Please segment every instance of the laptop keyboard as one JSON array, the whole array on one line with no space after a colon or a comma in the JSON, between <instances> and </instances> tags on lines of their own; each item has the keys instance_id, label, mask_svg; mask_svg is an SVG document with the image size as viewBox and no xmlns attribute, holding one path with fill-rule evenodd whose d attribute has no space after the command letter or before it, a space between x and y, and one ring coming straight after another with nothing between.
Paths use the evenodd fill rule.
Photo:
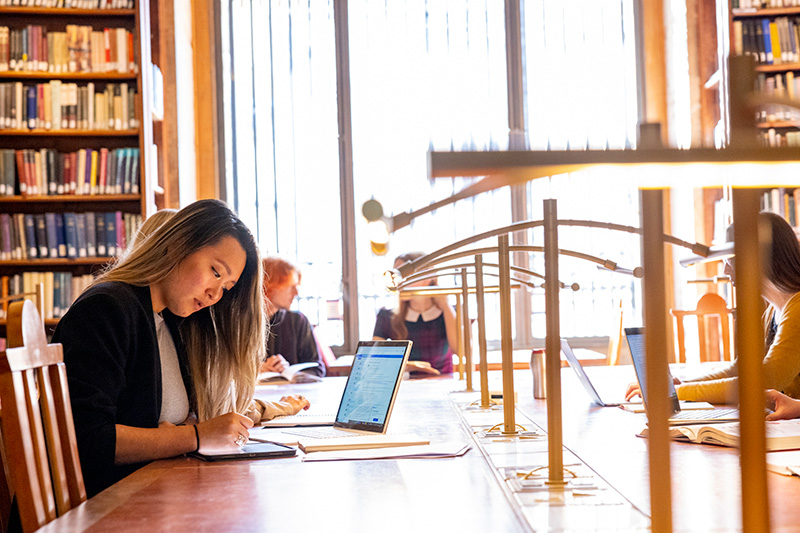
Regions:
<instances>
[{"instance_id":1,"label":"laptop keyboard","mask_svg":"<svg viewBox=\"0 0 800 533\"><path fill-rule=\"evenodd\" d=\"M329 426L325 427L287 428L282 428L281 431L283 433L318 439L335 438L349 437L362 436L358 433L352 433L348 431L343 431L333 427Z\"/></svg>"},{"instance_id":2,"label":"laptop keyboard","mask_svg":"<svg viewBox=\"0 0 800 533\"><path fill-rule=\"evenodd\" d=\"M738 409L732 408L730 409L704 410L699 412L697 411L682 411L671 416L670 420L710 420L734 416L738 417Z\"/></svg>"}]
</instances>

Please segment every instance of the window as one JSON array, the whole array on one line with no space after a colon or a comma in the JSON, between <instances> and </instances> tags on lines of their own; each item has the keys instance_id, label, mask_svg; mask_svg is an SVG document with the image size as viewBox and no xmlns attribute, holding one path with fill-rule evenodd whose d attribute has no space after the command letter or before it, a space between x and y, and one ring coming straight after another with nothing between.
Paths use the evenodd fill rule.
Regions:
<instances>
[{"instance_id":1,"label":"window","mask_svg":"<svg viewBox=\"0 0 800 533\"><path fill-rule=\"evenodd\" d=\"M478 232L511 223L511 192L506 188L456 203L416 219L411 227L393 234L387 257L372 256L361 215L356 214L356 242L342 243L336 83L335 25L333 1L232 0L223 11L226 85L226 142L233 205L251 228L256 228L263 252L280 254L299 264L304 276L298 307L323 329L323 336L329 344L353 346L356 339L345 339L342 325L343 301L359 298L359 338L370 338L377 309L395 304L384 288L383 272L392 266L393 256L412 250L430 251ZM389 214L413 210L459 191L470 182L462 179L427 181L427 150L503 150L510 146L504 2L400 0L351 0L347 3L354 204L357 208L374 196ZM557 0L526 0L522 1L527 142L531 148L616 148L630 145L636 121L635 63L633 49L631 0L588 0L565 3ZM636 194L629 189L594 187L591 210L570 189L582 178L569 178L530 183L526 200L530 216L540 216L542 197L558 197L560 215L572 211L584 218L589 210L600 220L623 213L615 222L638 225ZM621 295L634 310L638 287L628 278L592 271L590 276L563 270L564 277L575 276L583 289L565 298L564 317L578 308L591 316L602 316L609 294ZM358 294L342 295L343 246L356 246ZM606 336L608 328L590 327L582 315L574 321L562 319L566 335ZM628 242L606 240L596 232L590 235L594 250L631 249ZM516 329L542 336L535 311L529 326L518 316ZM532 291L533 310L541 309L540 296ZM638 257L612 258L638 266ZM498 341L497 328L490 323L489 338ZM585 239L573 246L584 251Z\"/></svg>"}]
</instances>

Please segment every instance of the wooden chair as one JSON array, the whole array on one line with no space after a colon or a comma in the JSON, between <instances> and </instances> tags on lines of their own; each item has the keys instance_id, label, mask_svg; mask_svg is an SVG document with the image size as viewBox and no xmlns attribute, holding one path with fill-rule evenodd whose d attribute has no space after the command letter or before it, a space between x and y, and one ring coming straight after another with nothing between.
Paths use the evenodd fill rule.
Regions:
<instances>
[{"instance_id":1,"label":"wooden chair","mask_svg":"<svg viewBox=\"0 0 800 533\"><path fill-rule=\"evenodd\" d=\"M62 348L61 344L47 344L44 327L35 305L29 300L12 303L9 307L7 329L9 347L0 357L0 400L2 404L2 436L12 483L17 498L23 531L34 531L87 499L78 454Z\"/></svg>"},{"instance_id":2,"label":"wooden chair","mask_svg":"<svg viewBox=\"0 0 800 533\"><path fill-rule=\"evenodd\" d=\"M678 350L678 363L686 363L684 318L688 316L697 316L700 362L719 360L719 346L723 347L721 360L727 361L732 360L731 347L731 321L733 314L732 310L727 307L727 303L722 297L715 293L707 293L700 298L695 310L684 311L671 309L670 312L675 319ZM717 335L709 335L709 319L716 321L717 325L716 331ZM711 352L716 352L717 357L710 357Z\"/></svg>"}]
</instances>

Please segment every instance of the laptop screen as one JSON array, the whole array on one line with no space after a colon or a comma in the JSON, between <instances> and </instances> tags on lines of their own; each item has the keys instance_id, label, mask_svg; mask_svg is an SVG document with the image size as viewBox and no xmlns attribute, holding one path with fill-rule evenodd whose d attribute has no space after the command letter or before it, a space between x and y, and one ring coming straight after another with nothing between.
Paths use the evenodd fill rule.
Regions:
<instances>
[{"instance_id":1,"label":"laptop screen","mask_svg":"<svg viewBox=\"0 0 800 533\"><path fill-rule=\"evenodd\" d=\"M625 334L629 348L634 368L642 395L643 402L646 410L648 401L646 386L645 345L644 328L625 328ZM673 409L673 413L680 411L680 407L677 395L669 368L667 366L668 384L668 389Z\"/></svg>"},{"instance_id":2,"label":"laptop screen","mask_svg":"<svg viewBox=\"0 0 800 533\"><path fill-rule=\"evenodd\" d=\"M375 432L384 432L403 373L405 364L411 345L411 341L361 341L358 345L353 364L345 387L334 426L344 428Z\"/></svg>"}]
</instances>

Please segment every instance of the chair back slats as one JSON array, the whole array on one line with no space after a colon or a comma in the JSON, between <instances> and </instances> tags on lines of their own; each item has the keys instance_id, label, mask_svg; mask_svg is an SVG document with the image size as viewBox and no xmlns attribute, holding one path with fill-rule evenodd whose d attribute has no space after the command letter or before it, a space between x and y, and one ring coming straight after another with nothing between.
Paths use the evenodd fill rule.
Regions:
<instances>
[{"instance_id":1,"label":"chair back slats","mask_svg":"<svg viewBox=\"0 0 800 533\"><path fill-rule=\"evenodd\" d=\"M54 402L54 395L49 372L46 368L37 368L35 372L39 382L39 400L45 433L48 458L58 514L63 514L71 508L62 448L62 440L60 433L57 412Z\"/></svg>"},{"instance_id":2,"label":"chair back slats","mask_svg":"<svg viewBox=\"0 0 800 533\"><path fill-rule=\"evenodd\" d=\"M61 441L61 448L63 456L70 503L71 508L76 506L87 499L85 487L81 469L71 405L67 383L66 367L63 362L49 367L56 413L60 415L57 422ZM55 345L60 354L64 354L61 344ZM59 358L63 359L63 355Z\"/></svg>"},{"instance_id":3,"label":"chair back slats","mask_svg":"<svg viewBox=\"0 0 800 533\"><path fill-rule=\"evenodd\" d=\"M31 301L11 303L7 328L19 344L0 355L0 397L3 407L2 425L4 442L13 486L16 490L22 525L25 531L35 530L84 501L86 497L77 449L62 348L59 344L47 344L43 323Z\"/></svg>"},{"instance_id":4,"label":"chair back slats","mask_svg":"<svg viewBox=\"0 0 800 533\"><path fill-rule=\"evenodd\" d=\"M49 521L45 500L42 496L38 465L34 455L34 445L25 396L25 377L20 373L7 372L7 359L3 354L0 358L0 398L2 402L2 423L4 444L11 480L17 498L22 526L25 531L33 531Z\"/></svg>"},{"instance_id":5,"label":"chair back slats","mask_svg":"<svg viewBox=\"0 0 800 533\"><path fill-rule=\"evenodd\" d=\"M675 319L678 351L678 362L682 363L686 362L685 334L683 321L686 316L697 316L700 362L717 359L711 356L709 346L720 346L712 344L712 339L719 339L722 345L721 360L732 360L730 321L733 313L727 306L727 302L719 295L715 293L707 293L700 298L694 310L669 310ZM712 328L711 335L707 329L706 319L715 319L716 331Z\"/></svg>"},{"instance_id":6,"label":"chair back slats","mask_svg":"<svg viewBox=\"0 0 800 533\"><path fill-rule=\"evenodd\" d=\"M34 370L29 369L21 372L23 379L24 400L26 404L27 414L31 433L33 458L35 462L38 476L40 493L45 506L45 510L48 521L54 519L56 514L51 478L49 474L47 443L45 439L41 410L38 400L39 394Z\"/></svg>"}]
</instances>

